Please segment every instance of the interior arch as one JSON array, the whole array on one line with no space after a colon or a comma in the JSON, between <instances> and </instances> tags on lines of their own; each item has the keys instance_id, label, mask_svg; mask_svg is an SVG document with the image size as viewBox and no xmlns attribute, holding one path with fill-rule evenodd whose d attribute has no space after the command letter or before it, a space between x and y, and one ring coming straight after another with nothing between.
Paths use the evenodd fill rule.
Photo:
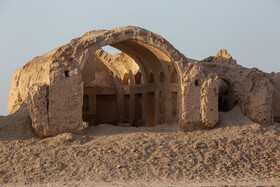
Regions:
<instances>
[{"instance_id":1,"label":"interior arch","mask_svg":"<svg viewBox=\"0 0 280 187\"><path fill-rule=\"evenodd\" d=\"M139 85L140 83L141 85L142 79L142 73L141 72L137 72L135 76L135 84Z\"/></svg>"},{"instance_id":2,"label":"interior arch","mask_svg":"<svg viewBox=\"0 0 280 187\"><path fill-rule=\"evenodd\" d=\"M84 83L84 95L88 98L88 102L84 104L89 111L83 111L83 120L91 125L96 125L102 123L107 123L121 125L128 122L131 126L155 126L156 124L165 123L178 120L178 113L173 111L178 111L178 105L179 85L177 81L172 85L167 82L163 82L164 76L173 76L175 80L180 79L174 76L178 76L174 63L176 63L163 52L156 48L148 44L144 44L136 40L126 40L111 44L111 46L117 48L122 53L112 55L99 49L91 51L86 60L82 71L82 75ZM87 72L93 72L96 63L103 64L109 71L112 79L114 79L114 85L100 84L97 86L87 83ZM159 77L161 84L155 82L155 77ZM107 120L103 112L108 115L108 111L111 113ZM157 86L148 85L147 83L156 83ZM92 95L86 95L89 91ZM128 78L133 76L134 80ZM171 109L169 105L174 105ZM89 75L93 76L96 72ZM107 74L103 73L104 77Z\"/></svg>"}]
</instances>

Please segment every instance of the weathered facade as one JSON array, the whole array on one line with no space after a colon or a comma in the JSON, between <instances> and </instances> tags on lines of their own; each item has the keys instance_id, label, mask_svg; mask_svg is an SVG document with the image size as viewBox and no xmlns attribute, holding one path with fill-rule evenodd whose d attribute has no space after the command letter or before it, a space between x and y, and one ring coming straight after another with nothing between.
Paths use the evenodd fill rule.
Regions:
<instances>
[{"instance_id":1,"label":"weathered facade","mask_svg":"<svg viewBox=\"0 0 280 187\"><path fill-rule=\"evenodd\" d=\"M32 60L22 68L15 72L13 78L8 100L8 110L9 114L16 112L23 104L27 104L33 127L37 135L41 137L53 136L65 132L83 133L85 126L106 123L118 125L141 126L153 126L164 123L177 122L184 129L190 130L205 127L212 128L219 120L219 111L228 111L236 105L240 105L244 114L259 123L270 124L276 119L280 118L277 102L279 102L279 82L276 75L269 75L253 69L247 69L237 65L235 60L223 50L214 57L210 57L201 61L189 60L162 37L139 27L128 26L109 30L100 30L87 32L82 37L74 39L69 43ZM113 55L106 52L101 48L108 45L118 49L122 53Z\"/></svg>"}]
</instances>

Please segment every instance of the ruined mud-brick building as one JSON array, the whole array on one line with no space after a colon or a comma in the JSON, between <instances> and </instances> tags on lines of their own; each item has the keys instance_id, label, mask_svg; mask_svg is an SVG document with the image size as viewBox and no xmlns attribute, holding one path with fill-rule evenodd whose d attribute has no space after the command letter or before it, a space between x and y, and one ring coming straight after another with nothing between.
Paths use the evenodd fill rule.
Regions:
<instances>
[{"instance_id":1,"label":"ruined mud-brick building","mask_svg":"<svg viewBox=\"0 0 280 187\"><path fill-rule=\"evenodd\" d=\"M219 112L226 112L239 105L243 113L254 121L263 124L269 124L280 120L280 74L267 74L255 69L248 69L236 64L236 62L225 50L221 50L215 57L209 57L201 61L192 60L183 55L162 37L147 30L138 27L128 26L109 30L98 30L85 33L82 37L74 39L69 43L32 60L14 73L8 100L8 110L9 114L15 113L19 108L26 107L30 116L34 130L40 136L51 136L66 132L82 133L86 125L94 125L102 123L107 123L119 125L128 124L132 126L153 126L165 123L176 122L184 129L194 129L204 127L212 128L219 120ZM111 54L106 52L101 48L108 45L121 50L120 54Z\"/></svg>"}]
</instances>

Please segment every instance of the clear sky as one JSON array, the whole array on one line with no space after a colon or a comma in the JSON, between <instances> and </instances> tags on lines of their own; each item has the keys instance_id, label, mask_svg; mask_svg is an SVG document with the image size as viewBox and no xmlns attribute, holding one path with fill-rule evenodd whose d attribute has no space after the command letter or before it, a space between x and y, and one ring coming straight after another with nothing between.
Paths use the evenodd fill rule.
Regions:
<instances>
[{"instance_id":1,"label":"clear sky","mask_svg":"<svg viewBox=\"0 0 280 187\"><path fill-rule=\"evenodd\" d=\"M7 99L13 73L16 69L20 68L30 60L64 44L90 30L107 29L129 25L139 26L147 29L164 37L187 57L197 59L201 59L215 54L221 49L226 48L231 55L236 59L238 63L246 67L256 67L266 72L280 72L280 0L63 0L0 0L0 86L0 115L7 115Z\"/></svg>"}]
</instances>

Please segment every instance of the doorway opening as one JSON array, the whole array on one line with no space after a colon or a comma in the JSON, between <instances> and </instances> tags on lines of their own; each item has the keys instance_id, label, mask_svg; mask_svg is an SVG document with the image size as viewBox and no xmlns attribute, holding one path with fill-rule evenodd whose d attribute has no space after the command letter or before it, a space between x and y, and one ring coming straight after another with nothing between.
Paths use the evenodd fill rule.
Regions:
<instances>
[{"instance_id":1,"label":"doorway opening","mask_svg":"<svg viewBox=\"0 0 280 187\"><path fill-rule=\"evenodd\" d=\"M228 81L224 79L220 79L220 84L221 82L219 89L219 94L218 105L219 111L223 112L227 112L231 110L236 106L237 102L235 99L233 90L232 86L229 81Z\"/></svg>"}]
</instances>

